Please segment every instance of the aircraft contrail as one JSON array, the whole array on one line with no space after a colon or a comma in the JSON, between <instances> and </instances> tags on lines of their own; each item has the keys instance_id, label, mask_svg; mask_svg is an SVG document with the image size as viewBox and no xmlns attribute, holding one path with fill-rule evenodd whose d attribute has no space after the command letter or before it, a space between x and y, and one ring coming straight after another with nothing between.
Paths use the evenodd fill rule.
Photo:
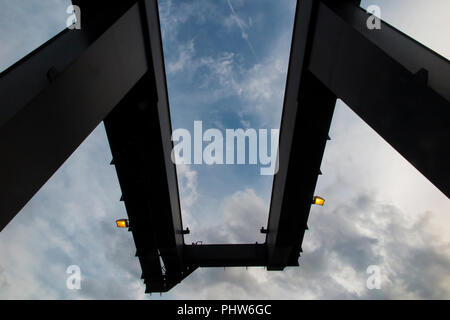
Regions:
<instances>
[{"instance_id":1,"label":"aircraft contrail","mask_svg":"<svg viewBox=\"0 0 450 320\"><path fill-rule=\"evenodd\" d=\"M252 44L248 38L248 34L246 32L244 27L241 23L231 3L231 0L227 0L228 5L232 13L232 14L235 18L238 25L241 30L242 34L242 37L245 39L249 46L252 52L256 59L256 54L254 48Z\"/></svg>"}]
</instances>

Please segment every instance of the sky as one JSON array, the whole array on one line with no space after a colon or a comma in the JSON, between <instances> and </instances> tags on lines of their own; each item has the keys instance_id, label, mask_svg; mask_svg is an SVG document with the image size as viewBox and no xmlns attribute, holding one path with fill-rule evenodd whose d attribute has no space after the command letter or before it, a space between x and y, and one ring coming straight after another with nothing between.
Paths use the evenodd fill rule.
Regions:
<instances>
[{"instance_id":1,"label":"sky","mask_svg":"<svg viewBox=\"0 0 450 320\"><path fill-rule=\"evenodd\" d=\"M316 192L327 200L324 207L312 207L299 268L288 268L282 272L269 272L261 268L198 269L168 294L147 296L140 278L141 271L130 232L115 229L114 220L126 216L114 167L109 165L111 156L103 125L99 126L7 227L0 234L0 299L349 299L450 299L450 201L339 100L330 131L331 140L327 145ZM181 1L159 0L160 14L173 128L192 129L194 120L202 120L205 128L279 128L296 2L291 0L274 1L262 0ZM184 225L192 231L185 242L228 243L265 241L258 229L266 225L273 177L259 175L258 166L220 166L192 165L177 167ZM69 0L27 1L0 0L0 72L64 28ZM450 58L450 23L448 19L450 4L445 0L429 2L414 0L362 1L363 8L373 3L380 6L382 18L442 55ZM82 273L81 290L68 290L66 268L78 264ZM379 266L382 277L381 290L368 290L366 268L372 265Z\"/></svg>"}]
</instances>

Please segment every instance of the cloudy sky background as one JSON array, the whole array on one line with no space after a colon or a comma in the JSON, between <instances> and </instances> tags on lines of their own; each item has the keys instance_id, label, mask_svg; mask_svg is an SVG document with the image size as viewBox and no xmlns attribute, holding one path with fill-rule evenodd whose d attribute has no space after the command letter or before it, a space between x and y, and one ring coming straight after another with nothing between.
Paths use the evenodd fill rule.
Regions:
<instances>
[{"instance_id":1,"label":"cloudy sky background","mask_svg":"<svg viewBox=\"0 0 450 320\"><path fill-rule=\"evenodd\" d=\"M126 211L119 199L121 194L114 167L108 166L111 156L103 126L99 126L93 133L22 211L0 234L0 299L152 299L255 298L290 299L329 298L333 299L384 298L450 298L450 201L342 103L338 102L322 167L316 193L327 198L325 207L312 207L300 268L291 268L281 272L268 272L261 268L200 269L166 295L145 296L131 234L114 226L115 219L125 217ZM279 128L295 6L294 0L272 1L221 0L178 1L160 0L160 9L173 127L192 129L194 120L202 120L204 128ZM258 166L187 166L178 168L184 224L192 230L185 242L263 242L258 228L267 224L272 178L260 176ZM0 0L0 71L12 64L65 27L67 0L25 1ZM379 5L384 19L446 57L450 57L449 1L393 0L363 1L363 7L373 4ZM74 292L66 288L66 267L79 264L83 274L82 289ZM368 290L366 268L371 265L379 265L383 278L381 290Z\"/></svg>"}]
</instances>

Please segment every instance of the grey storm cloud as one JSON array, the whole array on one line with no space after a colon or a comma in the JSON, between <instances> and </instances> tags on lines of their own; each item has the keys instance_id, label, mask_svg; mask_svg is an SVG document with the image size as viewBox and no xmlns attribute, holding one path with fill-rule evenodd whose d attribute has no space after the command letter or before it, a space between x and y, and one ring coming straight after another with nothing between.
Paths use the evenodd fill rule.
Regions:
<instances>
[{"instance_id":1,"label":"grey storm cloud","mask_svg":"<svg viewBox=\"0 0 450 320\"><path fill-rule=\"evenodd\" d=\"M292 299L299 298L334 299L401 299L406 297L416 299L450 298L449 280L450 260L448 255L450 243L441 243L429 229L428 219L432 212L424 213L414 221L408 221L400 210L394 206L380 204L367 194L360 194L349 204L342 204L328 209L321 213L314 210L309 220L310 229L305 236L304 251L300 260L300 268L288 268L283 272L271 272L258 268L249 268L248 272L244 268L210 269L201 269L192 274L179 289L174 289L174 297L182 298L194 293L203 298L239 297ZM378 290L370 290L366 288L367 268L372 265L378 265L382 271L382 288ZM234 225L248 225L247 215L235 210L230 218ZM234 236L236 231L231 224L226 224L222 233Z\"/></svg>"}]
</instances>

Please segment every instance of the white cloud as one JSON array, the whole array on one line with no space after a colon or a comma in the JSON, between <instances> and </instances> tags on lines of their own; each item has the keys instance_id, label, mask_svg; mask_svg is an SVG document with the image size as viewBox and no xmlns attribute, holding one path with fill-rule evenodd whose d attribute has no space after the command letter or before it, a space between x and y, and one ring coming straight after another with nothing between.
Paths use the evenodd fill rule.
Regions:
<instances>
[{"instance_id":1,"label":"white cloud","mask_svg":"<svg viewBox=\"0 0 450 320\"><path fill-rule=\"evenodd\" d=\"M241 32L241 36L247 43L253 55L256 57L256 53L253 45L249 39L249 37L247 31L248 26L243 20L239 18L231 2L231 0L227 0L227 2L231 12L231 19L229 18L226 19L225 22L226 25L230 25L231 23L235 23L239 28Z\"/></svg>"},{"instance_id":2,"label":"white cloud","mask_svg":"<svg viewBox=\"0 0 450 320\"><path fill-rule=\"evenodd\" d=\"M179 53L176 61L167 61L169 74L189 78L194 81L194 75L198 72L195 81L200 81L197 85L199 93L191 92L184 98L201 104L204 98L209 103L222 100L227 97L236 97L242 101L238 105L229 107L241 116L243 123L251 118L254 126L265 126L278 128L280 124L282 107L286 80L290 41L288 36L279 38L278 42L262 61L247 68L240 62L241 55L231 52L222 52L215 56L195 57L195 42L191 41L179 45ZM206 90L207 94L201 91Z\"/></svg>"},{"instance_id":3,"label":"white cloud","mask_svg":"<svg viewBox=\"0 0 450 320\"><path fill-rule=\"evenodd\" d=\"M246 189L236 192L228 197L224 198L218 207L219 215L217 215L217 225L208 227L203 226L197 233L205 243L253 243L258 240L262 244L265 238L261 233L255 240L254 236L262 226L267 225L267 215L269 204L263 199L257 195L253 189Z\"/></svg>"},{"instance_id":4,"label":"white cloud","mask_svg":"<svg viewBox=\"0 0 450 320\"><path fill-rule=\"evenodd\" d=\"M214 216L216 221L214 225L208 225L203 221L201 217L206 212L201 213L192 210L201 203L203 195L198 191L197 172L192 167L194 166L180 165L177 168L183 220L184 226L189 226L191 231L190 235L185 237L188 244L190 240L199 241L206 243L252 243L256 240L264 243L264 238L261 234L259 238L255 240L253 236L259 228L265 225L267 221L268 203L258 196L253 189L247 189L236 192L230 196L222 198L217 204L215 212L211 212Z\"/></svg>"},{"instance_id":5,"label":"white cloud","mask_svg":"<svg viewBox=\"0 0 450 320\"><path fill-rule=\"evenodd\" d=\"M169 43L176 40L181 25L191 19L196 24L203 24L208 18L217 17L218 20L222 18L223 13L217 10L217 7L214 1L204 0L200 0L185 2L177 2L174 4L172 0L158 1L159 12L161 24L162 34L165 44Z\"/></svg>"},{"instance_id":6,"label":"white cloud","mask_svg":"<svg viewBox=\"0 0 450 320\"><path fill-rule=\"evenodd\" d=\"M68 16L66 9L70 4L70 0L49 0L45 1L31 0L25 1L3 0L1 5L0 18L0 38L1 42L0 51L0 72L7 68L14 63L38 47L61 31L66 28L66 20Z\"/></svg>"}]
</instances>

